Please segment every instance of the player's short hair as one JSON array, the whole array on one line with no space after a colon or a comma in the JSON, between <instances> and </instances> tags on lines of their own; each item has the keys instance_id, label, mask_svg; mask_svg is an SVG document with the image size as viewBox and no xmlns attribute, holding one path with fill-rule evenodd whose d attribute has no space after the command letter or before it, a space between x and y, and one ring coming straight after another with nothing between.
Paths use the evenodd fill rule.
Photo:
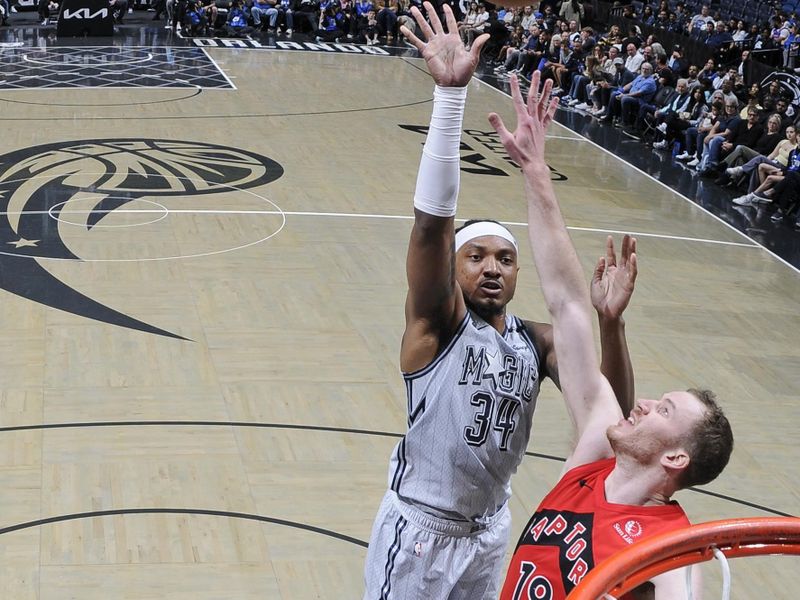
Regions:
<instances>
[{"instance_id":1,"label":"player's short hair","mask_svg":"<svg viewBox=\"0 0 800 600\"><path fill-rule=\"evenodd\" d=\"M690 459L688 467L682 474L679 481L682 488L708 483L716 478L728 463L734 444L732 429L727 418L718 404L714 392L702 389L691 389L686 390L699 399L705 408L705 414L686 436L684 443Z\"/></svg>"}]
</instances>

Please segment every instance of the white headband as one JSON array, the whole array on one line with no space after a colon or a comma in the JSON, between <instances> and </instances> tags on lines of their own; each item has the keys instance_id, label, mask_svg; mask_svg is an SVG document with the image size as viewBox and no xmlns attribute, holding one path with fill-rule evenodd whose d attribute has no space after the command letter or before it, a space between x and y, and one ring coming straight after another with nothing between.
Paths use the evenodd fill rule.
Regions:
<instances>
[{"instance_id":1,"label":"white headband","mask_svg":"<svg viewBox=\"0 0 800 600\"><path fill-rule=\"evenodd\" d=\"M503 226L493 222L487 221L479 221L463 228L456 233L455 238L455 250L456 252L466 243L476 238L486 236L498 236L510 242L518 253L518 245L513 235Z\"/></svg>"}]
</instances>

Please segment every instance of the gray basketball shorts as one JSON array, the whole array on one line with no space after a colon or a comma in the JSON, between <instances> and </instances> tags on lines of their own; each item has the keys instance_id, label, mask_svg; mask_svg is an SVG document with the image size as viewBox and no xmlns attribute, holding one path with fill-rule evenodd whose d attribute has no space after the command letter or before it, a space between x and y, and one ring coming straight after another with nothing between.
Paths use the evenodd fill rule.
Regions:
<instances>
[{"instance_id":1,"label":"gray basketball shorts","mask_svg":"<svg viewBox=\"0 0 800 600\"><path fill-rule=\"evenodd\" d=\"M365 568L366 591L363 600L494 600L498 597L501 569L509 539L511 519L507 505L480 525L468 522L453 521L434 517L400 500L394 491L389 490L384 497L373 526Z\"/></svg>"}]
</instances>

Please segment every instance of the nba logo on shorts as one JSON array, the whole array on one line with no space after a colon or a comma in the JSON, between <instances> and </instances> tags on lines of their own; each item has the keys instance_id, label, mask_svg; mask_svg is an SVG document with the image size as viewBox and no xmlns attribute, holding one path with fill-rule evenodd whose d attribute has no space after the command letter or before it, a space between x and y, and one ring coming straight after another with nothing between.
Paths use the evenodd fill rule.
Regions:
<instances>
[{"instance_id":1,"label":"nba logo on shorts","mask_svg":"<svg viewBox=\"0 0 800 600\"><path fill-rule=\"evenodd\" d=\"M413 552L415 556L419 557L421 556L423 547L421 542L415 542Z\"/></svg>"}]
</instances>

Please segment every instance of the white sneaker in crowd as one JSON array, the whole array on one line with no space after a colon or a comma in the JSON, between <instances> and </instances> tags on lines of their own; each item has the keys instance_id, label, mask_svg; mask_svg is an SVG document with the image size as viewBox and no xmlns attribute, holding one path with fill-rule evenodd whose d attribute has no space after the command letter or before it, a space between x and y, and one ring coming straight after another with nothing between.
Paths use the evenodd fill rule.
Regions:
<instances>
[{"instance_id":1,"label":"white sneaker in crowd","mask_svg":"<svg viewBox=\"0 0 800 600\"><path fill-rule=\"evenodd\" d=\"M585 102L581 102L574 107L578 110L585 111L590 109L589 105Z\"/></svg>"},{"instance_id":2,"label":"white sneaker in crowd","mask_svg":"<svg viewBox=\"0 0 800 600\"><path fill-rule=\"evenodd\" d=\"M738 166L737 167L727 168L725 171L728 176L732 178L736 178L742 175L743 171L742 167Z\"/></svg>"},{"instance_id":3,"label":"white sneaker in crowd","mask_svg":"<svg viewBox=\"0 0 800 600\"><path fill-rule=\"evenodd\" d=\"M661 123L655 128L663 134L666 134L667 132L667 127L666 123Z\"/></svg>"},{"instance_id":4,"label":"white sneaker in crowd","mask_svg":"<svg viewBox=\"0 0 800 600\"><path fill-rule=\"evenodd\" d=\"M682 161L688 160L692 155L691 156L688 152L684 152L676 156L676 159Z\"/></svg>"},{"instance_id":5,"label":"white sneaker in crowd","mask_svg":"<svg viewBox=\"0 0 800 600\"><path fill-rule=\"evenodd\" d=\"M577 106L581 103L579 99L572 99L568 101L568 106L572 107L576 107Z\"/></svg>"},{"instance_id":6,"label":"white sneaker in crowd","mask_svg":"<svg viewBox=\"0 0 800 600\"><path fill-rule=\"evenodd\" d=\"M658 142L653 143L653 148L661 150L663 150L667 148L667 140L663 140Z\"/></svg>"},{"instance_id":7,"label":"white sneaker in crowd","mask_svg":"<svg viewBox=\"0 0 800 600\"><path fill-rule=\"evenodd\" d=\"M687 166L690 167L694 168L698 166L700 162L700 161L696 156L695 158L687 163Z\"/></svg>"},{"instance_id":8,"label":"white sneaker in crowd","mask_svg":"<svg viewBox=\"0 0 800 600\"><path fill-rule=\"evenodd\" d=\"M733 199L732 202L737 205L742 206L752 206L753 202L754 195L753 193L749 193L742 196Z\"/></svg>"},{"instance_id":9,"label":"white sneaker in crowd","mask_svg":"<svg viewBox=\"0 0 800 600\"><path fill-rule=\"evenodd\" d=\"M285 35L290 36L292 35L292 29L288 28L290 29L286 29L285 34Z\"/></svg>"}]
</instances>

